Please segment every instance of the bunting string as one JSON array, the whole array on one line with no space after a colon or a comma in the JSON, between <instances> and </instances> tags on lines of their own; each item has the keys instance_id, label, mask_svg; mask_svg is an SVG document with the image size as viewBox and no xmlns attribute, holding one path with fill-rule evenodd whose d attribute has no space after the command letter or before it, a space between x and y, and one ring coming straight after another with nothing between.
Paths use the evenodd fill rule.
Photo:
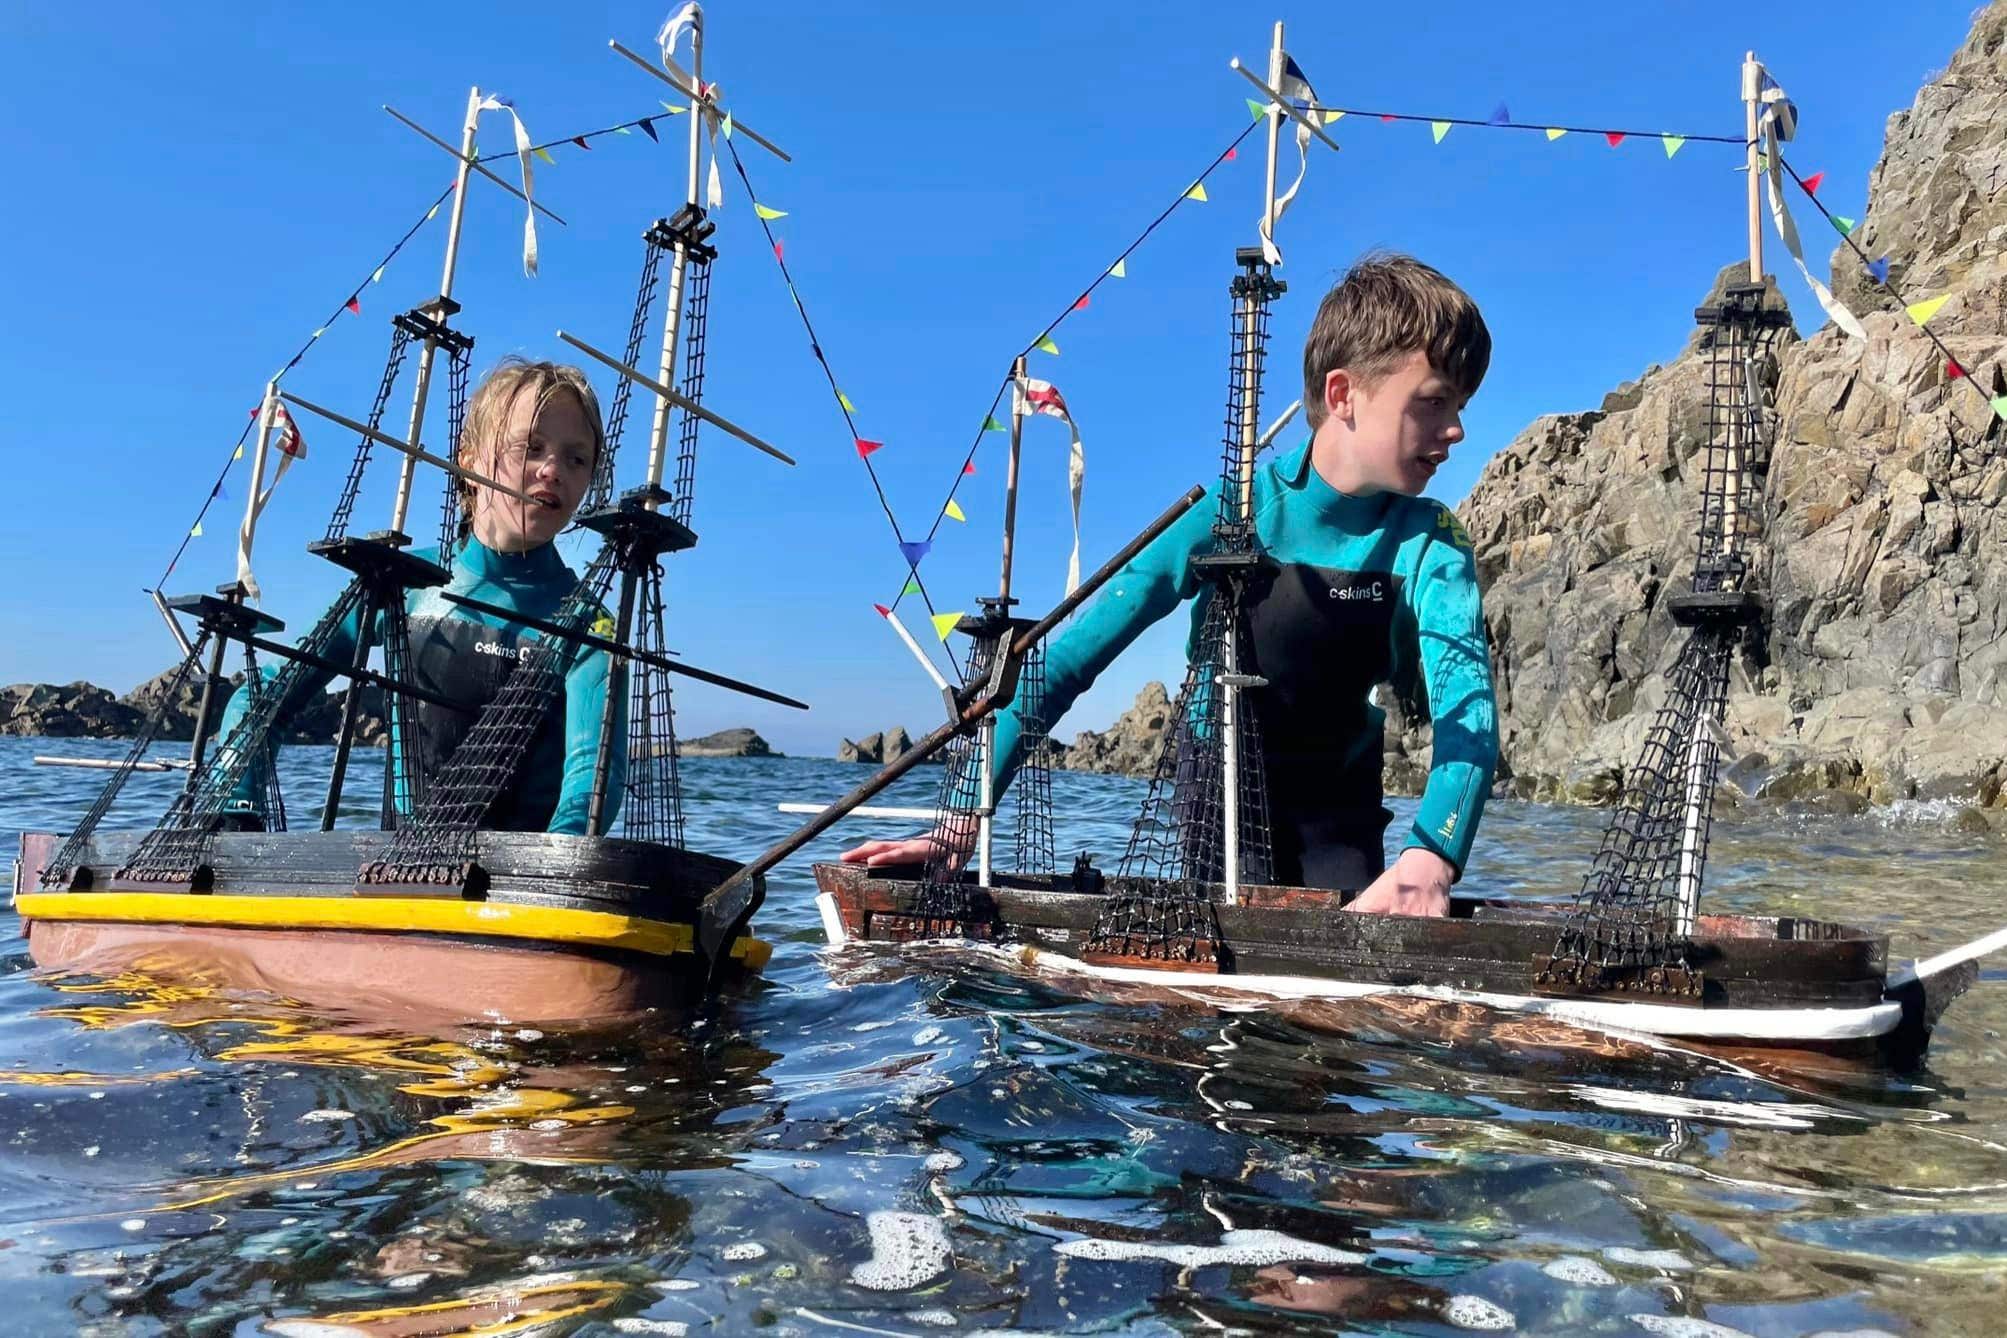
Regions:
<instances>
[{"instance_id":1,"label":"bunting string","mask_svg":"<svg viewBox=\"0 0 2007 1338\"><path fill-rule=\"evenodd\" d=\"M2007 395L1989 395L1971 374L1971 369L1960 363L1927 322L1949 297L1945 295L1913 302L1890 282L1887 258L1872 259L1853 236L1857 221L1832 213L1815 193L1824 176L1824 171L1803 178L1780 152L1777 163L1840 235L1843 243L1873 280L1901 306L1943 359L1948 380L1966 382L1997 416L2007 420Z\"/></svg>"},{"instance_id":2,"label":"bunting string","mask_svg":"<svg viewBox=\"0 0 2007 1338\"><path fill-rule=\"evenodd\" d=\"M1451 127L1461 126L1482 129L1540 132L1551 142L1568 134L1600 135L1614 148L1628 138L1649 139L1676 145L1687 143L1711 143L1746 148L1748 142L1743 135L1708 135L1689 132L1567 125L1539 122L1523 122L1494 114L1492 118L1482 119L1348 107L1320 106L1315 108L1327 125L1347 116L1375 119L1384 123L1401 122L1429 125L1435 142L1440 143Z\"/></svg>"}]
</instances>

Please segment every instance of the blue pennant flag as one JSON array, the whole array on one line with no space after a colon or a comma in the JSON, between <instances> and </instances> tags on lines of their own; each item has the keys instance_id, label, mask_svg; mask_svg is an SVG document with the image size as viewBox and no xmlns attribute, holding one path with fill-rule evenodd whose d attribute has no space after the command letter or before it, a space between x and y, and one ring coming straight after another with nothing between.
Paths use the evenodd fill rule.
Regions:
<instances>
[{"instance_id":1,"label":"blue pennant flag","mask_svg":"<svg viewBox=\"0 0 2007 1338\"><path fill-rule=\"evenodd\" d=\"M1501 101L1497 106L1489 119L1488 124L1495 125L1507 125L1512 120L1506 103Z\"/></svg>"},{"instance_id":2,"label":"blue pennant flag","mask_svg":"<svg viewBox=\"0 0 2007 1338\"><path fill-rule=\"evenodd\" d=\"M1868 270L1878 284L1886 285L1889 271L1889 258L1883 257L1870 262Z\"/></svg>"},{"instance_id":3,"label":"blue pennant flag","mask_svg":"<svg viewBox=\"0 0 2007 1338\"><path fill-rule=\"evenodd\" d=\"M653 141L659 143L659 137L653 125L652 118L644 118L639 123L640 128Z\"/></svg>"},{"instance_id":4,"label":"blue pennant flag","mask_svg":"<svg viewBox=\"0 0 2007 1338\"><path fill-rule=\"evenodd\" d=\"M899 543L899 547L909 566L915 568L931 549L931 541L910 541Z\"/></svg>"}]
</instances>

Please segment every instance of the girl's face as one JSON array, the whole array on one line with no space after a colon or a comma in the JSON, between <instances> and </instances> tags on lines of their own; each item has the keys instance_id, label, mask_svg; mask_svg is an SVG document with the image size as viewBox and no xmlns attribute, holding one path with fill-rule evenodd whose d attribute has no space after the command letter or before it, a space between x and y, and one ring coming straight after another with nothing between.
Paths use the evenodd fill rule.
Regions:
<instances>
[{"instance_id":1,"label":"girl's face","mask_svg":"<svg viewBox=\"0 0 2007 1338\"><path fill-rule=\"evenodd\" d=\"M538 500L532 504L475 484L473 527L476 538L492 551L515 553L530 551L552 541L569 524L590 483L596 459L596 434L577 396L562 388L544 398L526 389L515 396L498 441L488 459L470 466Z\"/></svg>"}]
</instances>

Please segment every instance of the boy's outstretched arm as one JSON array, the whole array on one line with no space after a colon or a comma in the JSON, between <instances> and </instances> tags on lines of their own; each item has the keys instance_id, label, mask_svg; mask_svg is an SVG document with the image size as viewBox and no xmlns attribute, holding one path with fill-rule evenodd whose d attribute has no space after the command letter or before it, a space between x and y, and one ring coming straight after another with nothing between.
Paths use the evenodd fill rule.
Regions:
<instances>
[{"instance_id":1,"label":"boy's outstretched arm","mask_svg":"<svg viewBox=\"0 0 2007 1338\"><path fill-rule=\"evenodd\" d=\"M1432 765L1417 816L1393 865L1346 908L1358 911L1429 915L1446 914L1450 885L1462 875L1498 760L1496 713L1490 662L1474 559L1468 536L1447 510L1421 553L1409 590L1422 674L1433 725Z\"/></svg>"},{"instance_id":2,"label":"boy's outstretched arm","mask_svg":"<svg viewBox=\"0 0 2007 1338\"><path fill-rule=\"evenodd\" d=\"M1134 559L1047 644L1044 713L1050 726L1063 717L1072 704L1142 631L1171 612L1197 589L1189 560L1208 548L1218 507L1216 484L1199 503ZM992 761L993 794L1000 799L1023 761L1024 745L1019 700L996 714L995 751ZM875 839L843 852L841 859L875 865L924 863L947 833L935 832L904 839ZM949 853L957 865L972 852L958 849Z\"/></svg>"}]
</instances>

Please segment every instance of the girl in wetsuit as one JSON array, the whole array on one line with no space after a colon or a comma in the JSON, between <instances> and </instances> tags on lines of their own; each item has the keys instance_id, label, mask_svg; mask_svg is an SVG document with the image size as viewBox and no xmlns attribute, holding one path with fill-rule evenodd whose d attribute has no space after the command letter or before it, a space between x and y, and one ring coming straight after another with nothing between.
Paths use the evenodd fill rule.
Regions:
<instances>
[{"instance_id":1,"label":"girl in wetsuit","mask_svg":"<svg viewBox=\"0 0 2007 1338\"><path fill-rule=\"evenodd\" d=\"M546 646L542 632L447 601L441 590L548 620L578 580L557 553L553 540L569 524L591 481L605 438L598 401L584 375L575 367L511 357L487 376L472 395L455 458L460 465L537 499L532 504L456 478L461 514L459 543L449 562L432 548L417 553L450 569L446 586L407 593L413 677L418 686L468 707L458 712L421 700L413 701L414 740L392 739L391 748L416 747L427 774L436 775L517 662L526 655L552 653L570 656L560 707L538 730L512 784L499 795L482 822L490 829L584 833L607 682L608 657L603 651ZM332 676L312 675L280 710L279 726L315 700ZM354 614L322 655L339 663L353 654ZM223 738L249 706L248 688L241 686L231 699L218 730ZM617 812L624 749L615 746L606 822ZM616 739L625 733L624 711L615 711ZM246 810L253 804L248 783L237 801Z\"/></svg>"},{"instance_id":2,"label":"girl in wetsuit","mask_svg":"<svg viewBox=\"0 0 2007 1338\"><path fill-rule=\"evenodd\" d=\"M1386 256L1361 261L1325 296L1305 343L1305 403L1311 438L1258 470L1252 487L1255 525L1271 579L1249 591L1248 627L1255 662L1243 669L1268 681L1250 694L1261 724L1276 880L1284 884L1364 891L1346 909L1441 916L1466 861L1499 756L1492 680L1471 540L1448 508L1419 496L1463 434L1459 416L1489 367L1491 338L1475 303L1443 274L1406 256ZM1217 484L1212 505L1201 503L1139 555L1049 644L1045 712L1055 721L1140 632L1203 590L1190 560L1211 550ZM1425 700L1433 725L1432 764L1419 812L1392 867L1387 866L1382 841L1391 815L1382 803L1382 712L1370 698L1383 681ZM844 853L845 860L878 864L918 863L949 833L945 830L915 839L870 841ZM994 782L999 795L1023 758L1016 704L997 715ZM1191 637L1202 635L1207 600L1194 600Z\"/></svg>"}]
</instances>

